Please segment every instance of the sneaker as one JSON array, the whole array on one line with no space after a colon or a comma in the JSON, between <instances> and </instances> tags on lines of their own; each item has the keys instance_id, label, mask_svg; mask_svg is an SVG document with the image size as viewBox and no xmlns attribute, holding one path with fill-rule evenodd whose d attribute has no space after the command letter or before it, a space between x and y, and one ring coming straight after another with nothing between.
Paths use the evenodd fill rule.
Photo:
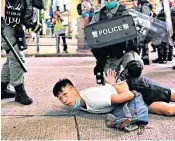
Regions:
<instances>
[{"instance_id":1,"label":"sneaker","mask_svg":"<svg viewBox=\"0 0 175 141\"><path fill-rule=\"evenodd\" d=\"M111 114L107 114L106 116L105 123L108 128L115 128L115 122L117 118L113 115Z\"/></svg>"}]
</instances>

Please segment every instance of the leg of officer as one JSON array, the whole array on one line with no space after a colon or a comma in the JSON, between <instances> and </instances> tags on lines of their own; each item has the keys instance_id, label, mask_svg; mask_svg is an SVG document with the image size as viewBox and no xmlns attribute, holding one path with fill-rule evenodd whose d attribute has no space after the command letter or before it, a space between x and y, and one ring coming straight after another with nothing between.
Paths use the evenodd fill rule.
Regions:
<instances>
[{"instance_id":1,"label":"leg of officer","mask_svg":"<svg viewBox=\"0 0 175 141\"><path fill-rule=\"evenodd\" d=\"M144 63L144 65L149 65L150 64L149 61L149 51L148 42L144 41L144 46L142 50L142 59Z\"/></svg>"},{"instance_id":2,"label":"leg of officer","mask_svg":"<svg viewBox=\"0 0 175 141\"><path fill-rule=\"evenodd\" d=\"M9 80L8 76L10 76L10 82L12 86L14 86L16 93L15 97L15 101L20 102L22 104L27 105L32 103L32 99L28 97L28 96L25 90L24 85L24 72L20 65L19 64L17 60L12 52L13 51L9 51L9 53L7 53L8 63L7 61L5 65L2 69L2 81L6 81L7 79ZM6 26L4 32L4 33L9 39L12 44L15 42L16 42L16 38L14 36L14 28L10 27L11 26ZM24 56L20 53L23 51L20 51L18 45L15 45L14 48L17 53L18 54L20 58L24 59ZM7 64L8 66L10 68L7 68ZM8 44L4 45L7 46L7 45Z\"/></svg>"},{"instance_id":3,"label":"leg of officer","mask_svg":"<svg viewBox=\"0 0 175 141\"><path fill-rule=\"evenodd\" d=\"M169 51L169 44L165 43L163 43L163 63L167 63Z\"/></svg>"},{"instance_id":4,"label":"leg of officer","mask_svg":"<svg viewBox=\"0 0 175 141\"><path fill-rule=\"evenodd\" d=\"M168 56L168 61L172 61L173 59L173 46L169 45L169 49L168 53L169 51Z\"/></svg>"},{"instance_id":5,"label":"leg of officer","mask_svg":"<svg viewBox=\"0 0 175 141\"><path fill-rule=\"evenodd\" d=\"M144 65L143 61L139 55L135 52L133 51L131 51L129 52L123 55L125 56L122 57L122 61L121 63L124 68L128 70L128 75L134 77L139 77L141 75L143 67L144 67Z\"/></svg>"},{"instance_id":6,"label":"leg of officer","mask_svg":"<svg viewBox=\"0 0 175 141\"><path fill-rule=\"evenodd\" d=\"M7 59L3 66L2 65L2 69L3 71L1 73L1 99L6 98L10 98L15 97L15 95L16 93L11 91L8 89L7 88L8 85L10 81L9 64L8 66L9 62L9 60L7 57ZM5 27L5 23L4 19L5 15L5 0L1 0L1 31L2 33ZM6 46L5 42L1 37L1 46L6 52L7 53L9 52L9 48L10 47ZM6 72L5 75L3 72Z\"/></svg>"},{"instance_id":7,"label":"leg of officer","mask_svg":"<svg viewBox=\"0 0 175 141\"><path fill-rule=\"evenodd\" d=\"M10 82L10 78L9 63L9 59L7 58L5 63L3 64L1 72L1 99L6 98L11 98L15 97L16 93L8 89L7 88L7 87ZM6 53L8 54L10 50L9 49L5 51L7 52ZM5 46L3 45L2 45L3 47Z\"/></svg>"}]
</instances>

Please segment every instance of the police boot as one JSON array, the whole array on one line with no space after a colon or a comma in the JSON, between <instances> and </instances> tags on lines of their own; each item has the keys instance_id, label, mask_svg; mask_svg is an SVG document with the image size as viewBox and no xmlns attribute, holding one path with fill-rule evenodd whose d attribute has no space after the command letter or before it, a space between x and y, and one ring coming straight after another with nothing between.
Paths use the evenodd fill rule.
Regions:
<instances>
[{"instance_id":1,"label":"police boot","mask_svg":"<svg viewBox=\"0 0 175 141\"><path fill-rule=\"evenodd\" d=\"M7 88L9 82L3 83L5 82L1 82L1 99L7 98L11 98L15 97L16 93L8 89Z\"/></svg>"},{"instance_id":2,"label":"police boot","mask_svg":"<svg viewBox=\"0 0 175 141\"><path fill-rule=\"evenodd\" d=\"M163 64L167 63L169 51L169 45L165 43L164 42L163 49L163 63L161 64Z\"/></svg>"},{"instance_id":3,"label":"police boot","mask_svg":"<svg viewBox=\"0 0 175 141\"><path fill-rule=\"evenodd\" d=\"M173 59L173 47L169 45L169 50L168 57L168 61L172 61Z\"/></svg>"},{"instance_id":4,"label":"police boot","mask_svg":"<svg viewBox=\"0 0 175 141\"><path fill-rule=\"evenodd\" d=\"M156 45L152 44L151 45L153 50L150 52L156 52Z\"/></svg>"},{"instance_id":5,"label":"police boot","mask_svg":"<svg viewBox=\"0 0 175 141\"><path fill-rule=\"evenodd\" d=\"M25 88L24 89L24 84L19 84L21 85L15 86L15 90L17 94L16 93L15 100L16 101L22 104L27 105L31 104L33 101L27 94Z\"/></svg>"},{"instance_id":6,"label":"police boot","mask_svg":"<svg viewBox=\"0 0 175 141\"><path fill-rule=\"evenodd\" d=\"M162 64L163 62L163 57L162 59L163 54L162 56L163 52L162 48L158 47L157 50L158 54L158 58L152 61L152 63L158 63Z\"/></svg>"}]
</instances>

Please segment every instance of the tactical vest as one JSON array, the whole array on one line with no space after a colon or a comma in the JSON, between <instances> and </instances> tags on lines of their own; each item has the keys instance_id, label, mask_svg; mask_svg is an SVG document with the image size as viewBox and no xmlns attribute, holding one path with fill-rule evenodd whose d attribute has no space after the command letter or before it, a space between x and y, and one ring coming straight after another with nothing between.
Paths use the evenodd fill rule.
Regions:
<instances>
[{"instance_id":1,"label":"tactical vest","mask_svg":"<svg viewBox=\"0 0 175 141\"><path fill-rule=\"evenodd\" d=\"M5 11L5 19L6 25L8 25L12 26L16 24L20 24L22 19L22 16L24 16L23 13L24 8L24 4L23 0L6 0Z\"/></svg>"},{"instance_id":2,"label":"tactical vest","mask_svg":"<svg viewBox=\"0 0 175 141\"><path fill-rule=\"evenodd\" d=\"M132 41L128 41L126 42L119 43L112 45L110 45L110 46L98 49L93 49L91 50L93 54L99 63L102 62L104 64L106 62L106 58L108 57L111 58L115 57L119 59L120 58L122 57L124 53L129 51L132 50L136 51L137 49L138 48L134 45L133 45ZM114 14L112 18L116 18L122 16L123 12L126 11L125 6L124 6L120 4L118 9L116 13ZM105 12L104 12L106 9L106 7L105 7L100 10L100 16L99 21L102 21L108 19L108 17L107 17Z\"/></svg>"}]
</instances>

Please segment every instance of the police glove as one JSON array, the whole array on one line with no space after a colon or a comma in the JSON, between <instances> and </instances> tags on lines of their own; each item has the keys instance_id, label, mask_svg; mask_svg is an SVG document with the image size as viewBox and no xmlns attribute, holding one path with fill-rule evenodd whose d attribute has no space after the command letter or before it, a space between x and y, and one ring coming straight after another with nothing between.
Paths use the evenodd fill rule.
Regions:
<instances>
[{"instance_id":1,"label":"police glove","mask_svg":"<svg viewBox=\"0 0 175 141\"><path fill-rule=\"evenodd\" d=\"M43 26L39 23L36 22L33 24L32 31L36 33L39 31L40 31L40 30L42 27Z\"/></svg>"}]
</instances>

